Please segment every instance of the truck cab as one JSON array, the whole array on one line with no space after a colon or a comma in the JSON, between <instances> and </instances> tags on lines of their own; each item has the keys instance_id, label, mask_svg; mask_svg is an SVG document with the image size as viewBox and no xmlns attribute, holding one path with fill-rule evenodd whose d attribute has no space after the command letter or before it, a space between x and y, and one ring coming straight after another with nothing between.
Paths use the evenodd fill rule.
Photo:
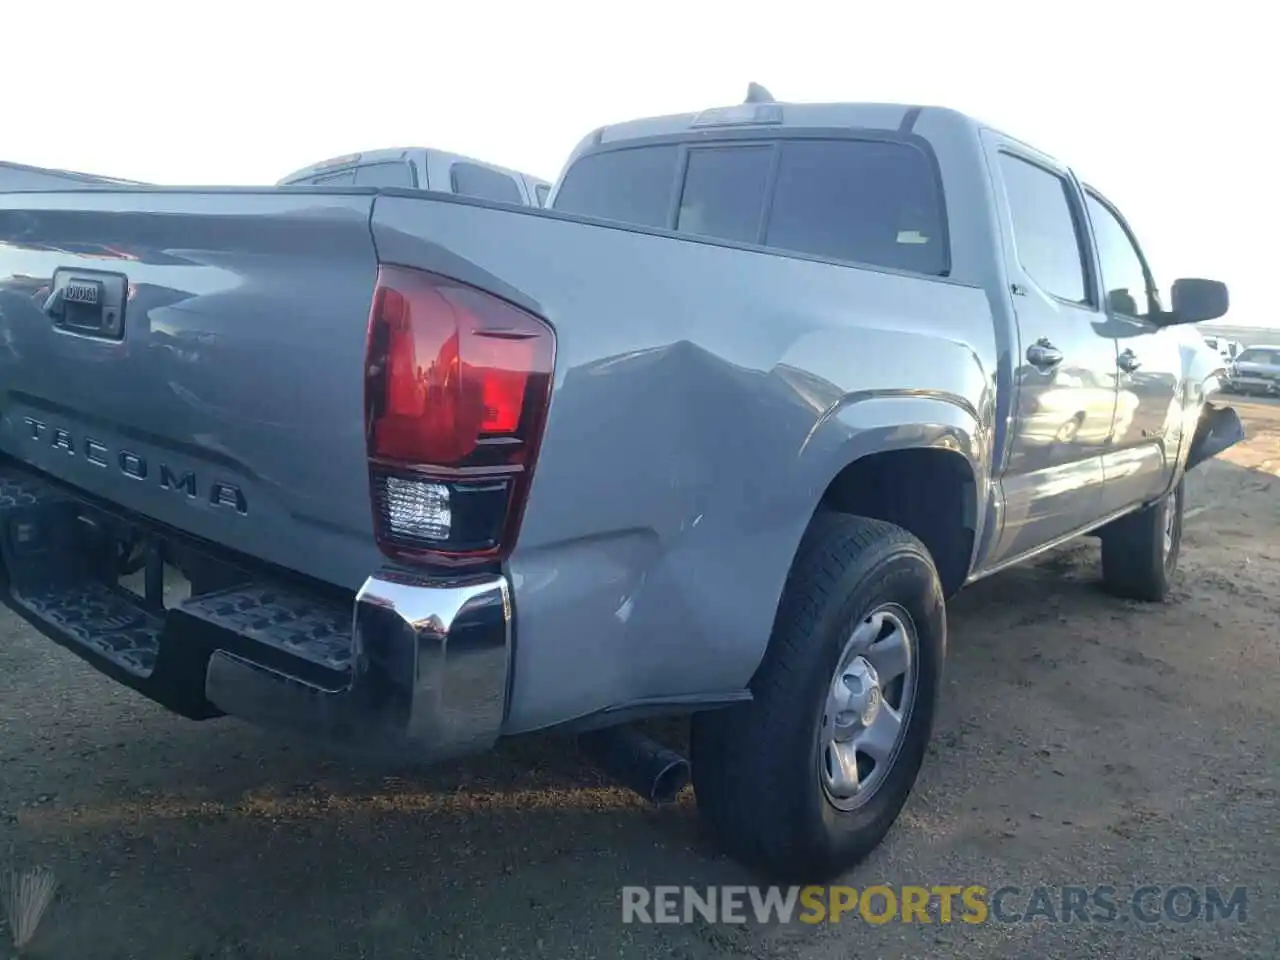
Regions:
<instances>
[{"instance_id":1,"label":"truck cab","mask_svg":"<svg viewBox=\"0 0 1280 960\"><path fill-rule=\"evenodd\" d=\"M552 185L538 177L461 155L428 148L396 148L350 154L327 160L293 172L278 182L277 186L311 185L328 187L365 186L426 190L530 207L543 207Z\"/></svg>"},{"instance_id":2,"label":"truck cab","mask_svg":"<svg viewBox=\"0 0 1280 960\"><path fill-rule=\"evenodd\" d=\"M995 384L993 417L975 473L985 490L966 577L984 576L1163 497L1179 483L1207 375L1226 366L1216 352L1198 352L1199 334L1169 319L1201 292L1225 309L1225 287L1189 278L1169 287L1173 312L1135 233L1116 205L1064 163L999 130L952 110L891 104L802 104L778 102L754 84L744 103L685 114L638 119L599 128L578 143L550 195L548 209L750 249L778 251L941 283L986 291L994 323L961 333L954 318L930 317L925 327L971 346ZM902 327L898 317L874 323Z\"/></svg>"}]
</instances>

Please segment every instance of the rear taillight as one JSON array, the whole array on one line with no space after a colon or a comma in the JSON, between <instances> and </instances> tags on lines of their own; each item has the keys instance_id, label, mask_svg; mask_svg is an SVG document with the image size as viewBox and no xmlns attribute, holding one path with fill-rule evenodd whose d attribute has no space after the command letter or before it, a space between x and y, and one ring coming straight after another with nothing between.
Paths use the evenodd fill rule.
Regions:
<instances>
[{"instance_id":1,"label":"rear taillight","mask_svg":"<svg viewBox=\"0 0 1280 960\"><path fill-rule=\"evenodd\" d=\"M456 565L491 561L507 555L514 544L548 410L555 349L554 333L546 323L505 301L454 280L408 268L383 266L380 270L370 319L366 376L366 409L370 478L376 536L383 552L399 560Z\"/></svg>"}]
</instances>

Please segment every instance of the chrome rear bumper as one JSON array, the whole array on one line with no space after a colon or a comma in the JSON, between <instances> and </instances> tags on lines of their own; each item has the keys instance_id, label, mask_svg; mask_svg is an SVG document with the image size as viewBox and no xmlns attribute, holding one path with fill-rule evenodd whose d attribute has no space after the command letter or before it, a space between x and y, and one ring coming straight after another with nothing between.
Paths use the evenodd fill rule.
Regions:
<instances>
[{"instance_id":1,"label":"chrome rear bumper","mask_svg":"<svg viewBox=\"0 0 1280 960\"><path fill-rule=\"evenodd\" d=\"M327 689L223 649L214 649L208 664L204 692L209 701L227 713L263 726L290 730L337 747L401 760L428 762L486 750L499 738L505 715L511 666L512 611L509 586L505 576L450 582L422 580L384 573L370 578L355 598L350 683L342 689Z\"/></svg>"}]
</instances>

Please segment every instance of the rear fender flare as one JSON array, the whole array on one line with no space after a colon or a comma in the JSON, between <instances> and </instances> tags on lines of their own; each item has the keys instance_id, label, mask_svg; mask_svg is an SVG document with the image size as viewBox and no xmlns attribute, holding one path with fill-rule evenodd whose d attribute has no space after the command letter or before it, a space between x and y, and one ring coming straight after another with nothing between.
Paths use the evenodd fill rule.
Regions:
<instances>
[{"instance_id":1,"label":"rear fender flare","mask_svg":"<svg viewBox=\"0 0 1280 960\"><path fill-rule=\"evenodd\" d=\"M944 393L878 391L870 395L852 395L825 415L810 432L801 451L801 462L812 464L816 480L811 486L812 499L810 516L833 480L847 467L866 457L885 452L916 449L947 450L965 459L974 478L973 518L975 525L975 543L981 542L985 518L980 506L986 499L992 468L990 430L982 425L991 421L990 411L985 416L964 398Z\"/></svg>"},{"instance_id":2,"label":"rear fender flare","mask_svg":"<svg viewBox=\"0 0 1280 960\"><path fill-rule=\"evenodd\" d=\"M990 512L985 508L989 494L989 435L972 404L950 395L879 391L847 397L823 413L809 430L798 450L786 499L782 503L767 548L736 558L732 575L722 578L725 589L703 589L704 615L721 630L737 624L734 666L724 674L725 688L745 689L764 658L785 587L802 539L832 482L849 466L865 458L890 451L941 450L964 459L973 475L972 507L975 552L983 542ZM740 590L743 583L752 584L745 600Z\"/></svg>"}]
</instances>

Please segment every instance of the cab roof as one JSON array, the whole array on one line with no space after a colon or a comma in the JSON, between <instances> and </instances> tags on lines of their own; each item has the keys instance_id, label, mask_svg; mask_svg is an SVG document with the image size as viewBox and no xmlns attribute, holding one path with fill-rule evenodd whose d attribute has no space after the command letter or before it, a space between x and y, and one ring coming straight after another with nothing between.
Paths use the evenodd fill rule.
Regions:
<instances>
[{"instance_id":1,"label":"cab roof","mask_svg":"<svg viewBox=\"0 0 1280 960\"><path fill-rule=\"evenodd\" d=\"M796 103L777 101L764 87L752 82L742 103L696 111L634 119L600 127L583 139L569 157L569 164L584 153L608 146L655 137L669 137L745 127L766 128L859 129L911 133L923 120L931 136L972 136L985 129L1023 145L1043 156L1049 156L1045 152L975 117L947 107L891 102L850 102Z\"/></svg>"},{"instance_id":2,"label":"cab roof","mask_svg":"<svg viewBox=\"0 0 1280 960\"><path fill-rule=\"evenodd\" d=\"M945 116L953 122L976 126L976 122L964 115L946 108L886 102L846 103L790 103L777 101L763 86L753 82L748 85L747 94L742 103L696 111L629 120L601 127L586 138L596 144L612 143L655 136L664 136L707 129L741 126L770 126L831 128L852 127L909 131L923 114Z\"/></svg>"}]
</instances>

